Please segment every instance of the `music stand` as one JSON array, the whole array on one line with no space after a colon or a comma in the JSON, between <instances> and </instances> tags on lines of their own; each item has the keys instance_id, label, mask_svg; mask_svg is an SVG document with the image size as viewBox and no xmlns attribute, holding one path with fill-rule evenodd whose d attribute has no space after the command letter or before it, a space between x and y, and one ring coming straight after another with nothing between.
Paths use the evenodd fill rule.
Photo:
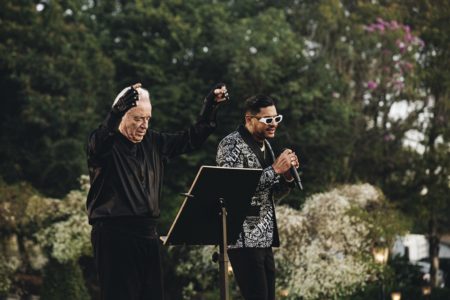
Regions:
<instances>
[{"instance_id":1,"label":"music stand","mask_svg":"<svg viewBox=\"0 0 450 300\"><path fill-rule=\"evenodd\" d=\"M167 236L163 241L165 245L219 245L220 249L219 261L221 300L229 300L227 271L229 262L227 254L228 242L235 243L242 229L242 225L250 207L251 199L254 194L262 173L262 169L229 168L210 166L201 166L188 193L182 195L186 196L170 229Z\"/></svg>"}]
</instances>

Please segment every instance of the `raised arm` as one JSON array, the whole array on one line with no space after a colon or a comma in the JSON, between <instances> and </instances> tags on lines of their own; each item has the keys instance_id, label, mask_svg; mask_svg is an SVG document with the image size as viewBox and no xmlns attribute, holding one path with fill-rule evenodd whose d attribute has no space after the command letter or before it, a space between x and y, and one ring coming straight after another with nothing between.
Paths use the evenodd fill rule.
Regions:
<instances>
[{"instance_id":1,"label":"raised arm","mask_svg":"<svg viewBox=\"0 0 450 300\"><path fill-rule=\"evenodd\" d=\"M169 158L198 149L212 132L216 129L216 117L219 106L229 99L228 93L225 84L219 83L214 86L204 99L202 109L197 121L195 124L190 126L187 130L171 133L162 133L159 135L160 141L161 153L165 156Z\"/></svg>"},{"instance_id":2,"label":"raised arm","mask_svg":"<svg viewBox=\"0 0 450 300\"><path fill-rule=\"evenodd\" d=\"M99 158L110 150L112 146L113 136L118 133L118 128L122 118L129 109L136 106L136 102L140 99L137 89L142 85L138 83L125 89L117 96L111 109L106 118L98 128L91 133L89 137L87 150L89 159L95 158Z\"/></svg>"}]
</instances>

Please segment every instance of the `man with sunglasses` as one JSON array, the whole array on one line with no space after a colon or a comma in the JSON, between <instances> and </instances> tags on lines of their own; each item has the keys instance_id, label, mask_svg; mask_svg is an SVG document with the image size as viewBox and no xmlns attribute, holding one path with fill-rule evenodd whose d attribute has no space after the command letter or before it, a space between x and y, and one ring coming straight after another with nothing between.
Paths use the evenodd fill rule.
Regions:
<instances>
[{"instance_id":1,"label":"man with sunglasses","mask_svg":"<svg viewBox=\"0 0 450 300\"><path fill-rule=\"evenodd\" d=\"M283 117L277 113L274 100L266 95L257 95L245 100L245 124L239 126L237 130L224 138L219 144L216 159L218 165L223 167L262 168L263 172L254 195L251 200L251 207L247 215L236 243L229 246L228 254L240 291L245 299L271 300L275 299L275 268L272 247L280 246L274 207L274 194L285 194L294 186L293 179L289 171L291 167L297 168L299 164L298 158L292 150L286 148L276 159L268 139L274 138L277 128Z\"/></svg>"},{"instance_id":2,"label":"man with sunglasses","mask_svg":"<svg viewBox=\"0 0 450 300\"><path fill-rule=\"evenodd\" d=\"M159 204L163 179L163 172L165 164L170 158L199 148L216 127L215 117L218 105L229 98L224 84L217 84L205 98L202 110L197 122L185 130L172 133L163 133L149 129L149 123L152 117L152 109L149 92L138 84L123 89L116 98L104 122L90 134L87 150L89 171L91 186L87 199L87 206L89 222L92 226L91 238L100 287L100 299L105 300L120 300L163 299L163 285L157 225L160 214Z\"/></svg>"}]
</instances>

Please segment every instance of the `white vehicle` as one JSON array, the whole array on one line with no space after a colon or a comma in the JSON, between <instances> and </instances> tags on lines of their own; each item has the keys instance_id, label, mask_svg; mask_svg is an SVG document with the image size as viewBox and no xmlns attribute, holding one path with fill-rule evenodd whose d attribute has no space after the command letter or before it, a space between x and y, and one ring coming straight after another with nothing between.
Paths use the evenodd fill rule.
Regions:
<instances>
[{"instance_id":1,"label":"white vehicle","mask_svg":"<svg viewBox=\"0 0 450 300\"><path fill-rule=\"evenodd\" d=\"M391 249L391 253L393 256L397 255L402 256L407 255L410 263L420 266L420 269L423 275L423 280L430 282L430 263L428 260L429 250L429 246L428 241L424 235L414 234L409 234L401 237L398 237L394 244L393 248ZM439 250L439 258L450 258L450 247L446 243L441 243ZM445 287L445 277L443 270L439 269L437 273L437 281L439 287Z\"/></svg>"}]
</instances>

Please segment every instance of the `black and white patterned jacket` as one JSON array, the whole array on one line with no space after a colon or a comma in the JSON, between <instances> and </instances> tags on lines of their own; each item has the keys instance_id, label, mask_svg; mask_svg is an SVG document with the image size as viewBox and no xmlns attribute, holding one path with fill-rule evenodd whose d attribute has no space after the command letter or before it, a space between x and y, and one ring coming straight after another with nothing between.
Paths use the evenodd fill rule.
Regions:
<instances>
[{"instance_id":1,"label":"black and white patterned jacket","mask_svg":"<svg viewBox=\"0 0 450 300\"><path fill-rule=\"evenodd\" d=\"M273 246L275 247L279 246L279 241L274 204L274 192L284 192L288 191L288 185L283 178L278 175L271 166L275 158L269 142L265 139L266 155L270 155L269 159L264 159L263 154L258 145L246 128L241 125L238 130L225 137L219 144L216 159L218 166L225 167L256 168L263 170L259 183L251 202L251 208L243 224L243 228L235 245L229 245L229 248L264 248Z\"/></svg>"}]
</instances>

